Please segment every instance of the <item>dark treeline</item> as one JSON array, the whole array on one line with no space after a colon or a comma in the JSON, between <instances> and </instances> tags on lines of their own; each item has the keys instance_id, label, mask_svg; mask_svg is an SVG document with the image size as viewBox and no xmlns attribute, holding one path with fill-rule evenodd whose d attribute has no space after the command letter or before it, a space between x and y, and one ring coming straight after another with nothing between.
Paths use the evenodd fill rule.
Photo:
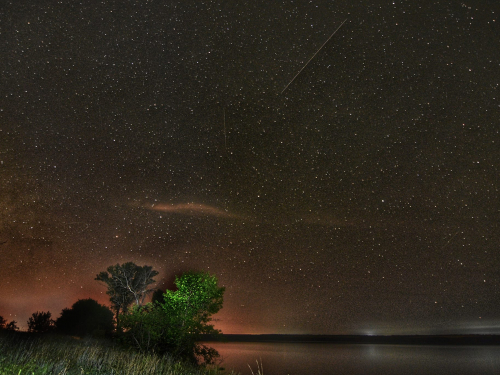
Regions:
<instances>
[{"instance_id":1,"label":"dark treeline","mask_svg":"<svg viewBox=\"0 0 500 375\"><path fill-rule=\"evenodd\" d=\"M54 333L82 337L110 338L120 345L142 352L149 352L157 354L169 354L174 357L196 363L212 364L219 356L216 350L200 343L200 339L205 336L215 337L222 333L210 324L211 316L222 309L224 288L218 286L216 277L204 272L187 272L175 279L176 290L159 290L151 287L155 282L154 277L159 274L149 266L140 266L129 262L121 265L117 264L98 274L95 279L105 284L111 305L111 309L90 298L77 300L70 308L64 308L57 319L53 319L50 311L33 313L27 323L29 332L39 334ZM0 330L19 331L16 321L8 322L0 315ZM153 293L153 302L145 303L146 298Z\"/></svg>"}]
</instances>

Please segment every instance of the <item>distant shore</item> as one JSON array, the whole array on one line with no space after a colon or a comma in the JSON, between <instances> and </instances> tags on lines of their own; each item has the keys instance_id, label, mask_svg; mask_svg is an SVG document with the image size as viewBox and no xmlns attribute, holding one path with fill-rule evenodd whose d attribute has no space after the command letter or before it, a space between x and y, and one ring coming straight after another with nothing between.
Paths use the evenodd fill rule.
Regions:
<instances>
[{"instance_id":1,"label":"distant shore","mask_svg":"<svg viewBox=\"0 0 500 375\"><path fill-rule=\"evenodd\" d=\"M265 334L223 334L218 337L205 336L199 341L208 342L246 342L269 343L320 343L343 344L364 344L409 345L500 345L500 335L473 335L469 334L461 335L392 335L385 336L365 335L327 335Z\"/></svg>"}]
</instances>

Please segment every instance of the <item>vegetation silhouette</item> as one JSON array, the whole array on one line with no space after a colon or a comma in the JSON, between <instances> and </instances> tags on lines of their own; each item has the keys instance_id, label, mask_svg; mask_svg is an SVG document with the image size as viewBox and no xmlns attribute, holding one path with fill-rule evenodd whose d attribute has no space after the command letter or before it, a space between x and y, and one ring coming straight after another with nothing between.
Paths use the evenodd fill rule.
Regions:
<instances>
[{"instance_id":1,"label":"vegetation silhouette","mask_svg":"<svg viewBox=\"0 0 500 375\"><path fill-rule=\"evenodd\" d=\"M66 308L62 310L61 315L56 321L55 324L58 332L80 337L89 336L99 337L111 335L114 329L113 312L105 306L101 305L96 301L90 298L79 300L72 305L71 309Z\"/></svg>"},{"instance_id":2,"label":"vegetation silhouette","mask_svg":"<svg viewBox=\"0 0 500 375\"><path fill-rule=\"evenodd\" d=\"M51 319L51 315L50 311L44 312L40 312L36 311L38 312L33 313L27 322L28 326L28 332L41 333L45 333L54 330L55 327L54 320Z\"/></svg>"},{"instance_id":3,"label":"vegetation silhouette","mask_svg":"<svg viewBox=\"0 0 500 375\"><path fill-rule=\"evenodd\" d=\"M13 320L6 325L4 329L8 331L19 331L19 327L17 326L17 322Z\"/></svg>"},{"instance_id":4,"label":"vegetation silhouette","mask_svg":"<svg viewBox=\"0 0 500 375\"><path fill-rule=\"evenodd\" d=\"M166 290L164 291L160 289L158 289L153 292L151 301L153 304L158 303L163 304L165 301L164 296L164 292L165 294Z\"/></svg>"},{"instance_id":5,"label":"vegetation silhouette","mask_svg":"<svg viewBox=\"0 0 500 375\"><path fill-rule=\"evenodd\" d=\"M19 329L18 325L17 327L17 322L15 321L14 320L8 323L7 322L5 318L2 317L4 316L0 316L0 330L14 331L18 331Z\"/></svg>"}]
</instances>

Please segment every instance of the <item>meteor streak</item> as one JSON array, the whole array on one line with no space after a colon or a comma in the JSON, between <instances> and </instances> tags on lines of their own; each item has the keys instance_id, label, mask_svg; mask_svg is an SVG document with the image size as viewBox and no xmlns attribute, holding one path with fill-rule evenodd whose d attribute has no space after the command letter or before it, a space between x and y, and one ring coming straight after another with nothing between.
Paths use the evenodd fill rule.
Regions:
<instances>
[{"instance_id":1,"label":"meteor streak","mask_svg":"<svg viewBox=\"0 0 500 375\"><path fill-rule=\"evenodd\" d=\"M285 87L282 91L281 94L285 93L284 92L297 77L305 68L310 62L319 52L337 32L343 25L347 20L346 18L341 24L330 36L316 52L299 71Z\"/></svg>"}]
</instances>

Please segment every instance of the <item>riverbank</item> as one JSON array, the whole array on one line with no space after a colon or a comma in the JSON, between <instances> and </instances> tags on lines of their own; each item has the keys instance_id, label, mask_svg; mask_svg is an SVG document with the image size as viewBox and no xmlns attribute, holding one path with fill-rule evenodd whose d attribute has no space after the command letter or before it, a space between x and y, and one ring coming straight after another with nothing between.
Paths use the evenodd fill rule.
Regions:
<instances>
[{"instance_id":1,"label":"riverbank","mask_svg":"<svg viewBox=\"0 0 500 375\"><path fill-rule=\"evenodd\" d=\"M141 353L121 348L109 339L82 339L59 335L47 334L34 335L24 332L0 332L0 374L21 374L40 375L81 374L104 375L117 374L140 375L150 374L181 375L237 375L232 372L226 372L222 369L213 367L207 368L197 367L187 363L179 362L168 356L162 356Z\"/></svg>"}]
</instances>

